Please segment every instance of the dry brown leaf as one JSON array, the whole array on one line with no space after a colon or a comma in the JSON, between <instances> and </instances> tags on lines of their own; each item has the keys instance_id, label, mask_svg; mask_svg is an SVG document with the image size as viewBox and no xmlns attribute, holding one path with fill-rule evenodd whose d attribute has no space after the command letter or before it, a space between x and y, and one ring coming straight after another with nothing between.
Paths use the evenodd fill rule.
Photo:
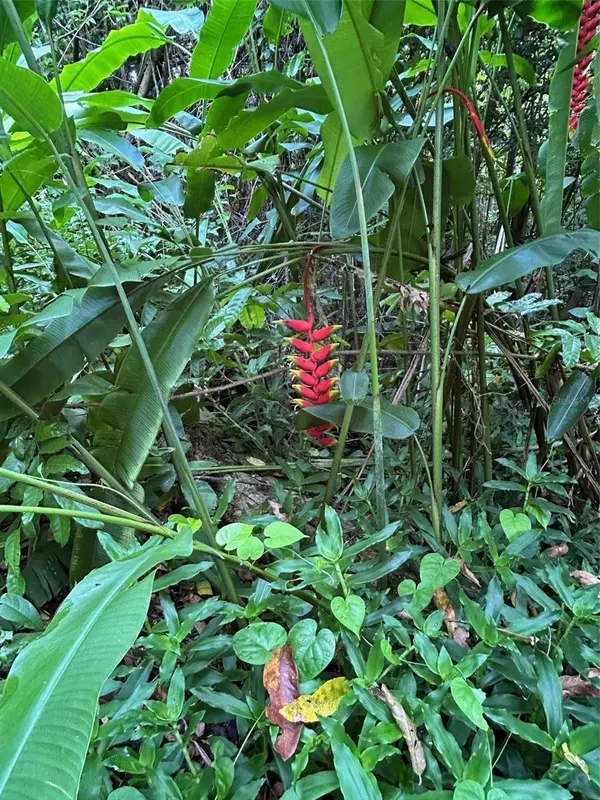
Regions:
<instances>
[{"instance_id":1,"label":"dry brown leaf","mask_svg":"<svg viewBox=\"0 0 600 800\"><path fill-rule=\"evenodd\" d=\"M456 513L460 511L468 505L468 501L464 499L458 502L454 505L449 508L450 513Z\"/></svg>"},{"instance_id":2,"label":"dry brown leaf","mask_svg":"<svg viewBox=\"0 0 600 800\"><path fill-rule=\"evenodd\" d=\"M444 622L449 635L463 648L469 648L469 639L468 632L456 622L456 617L454 609L445 589L436 589L433 594L434 603L437 608L444 610Z\"/></svg>"},{"instance_id":3,"label":"dry brown leaf","mask_svg":"<svg viewBox=\"0 0 600 800\"><path fill-rule=\"evenodd\" d=\"M587 587L600 584L600 578L596 576L589 572L582 570L577 570L569 573L570 577L578 581L582 586Z\"/></svg>"},{"instance_id":4,"label":"dry brown leaf","mask_svg":"<svg viewBox=\"0 0 600 800\"><path fill-rule=\"evenodd\" d=\"M544 550L542 554L550 558L557 558L562 556L568 554L569 550L568 544L562 543Z\"/></svg>"},{"instance_id":5,"label":"dry brown leaf","mask_svg":"<svg viewBox=\"0 0 600 800\"><path fill-rule=\"evenodd\" d=\"M281 505L274 500L270 499L268 503L269 508L274 516L280 521L289 522L289 517L285 513L281 511Z\"/></svg>"},{"instance_id":6,"label":"dry brown leaf","mask_svg":"<svg viewBox=\"0 0 600 800\"><path fill-rule=\"evenodd\" d=\"M413 771L420 779L426 767L426 761L423 747L418 737L416 726L401 704L383 683L377 693L378 695L389 708L398 727L402 732L406 742Z\"/></svg>"},{"instance_id":7,"label":"dry brown leaf","mask_svg":"<svg viewBox=\"0 0 600 800\"><path fill-rule=\"evenodd\" d=\"M459 558L456 558L460 565L461 574L465 577L472 583L479 588L482 586L479 580L469 568L464 560Z\"/></svg>"},{"instance_id":8,"label":"dry brown leaf","mask_svg":"<svg viewBox=\"0 0 600 800\"><path fill-rule=\"evenodd\" d=\"M563 698L568 698L577 696L582 697L600 697L600 689L596 688L592 683L578 676L561 676L560 680L562 687Z\"/></svg>"},{"instance_id":9,"label":"dry brown leaf","mask_svg":"<svg viewBox=\"0 0 600 800\"><path fill-rule=\"evenodd\" d=\"M294 755L304 726L302 722L291 722L280 713L281 708L296 700L299 694L298 683L298 671L294 660L292 647L287 644L282 647L273 649L270 661L265 665L263 675L263 684L269 695L270 703L266 708L266 716L274 724L280 727L281 731L274 748L285 762Z\"/></svg>"}]
</instances>

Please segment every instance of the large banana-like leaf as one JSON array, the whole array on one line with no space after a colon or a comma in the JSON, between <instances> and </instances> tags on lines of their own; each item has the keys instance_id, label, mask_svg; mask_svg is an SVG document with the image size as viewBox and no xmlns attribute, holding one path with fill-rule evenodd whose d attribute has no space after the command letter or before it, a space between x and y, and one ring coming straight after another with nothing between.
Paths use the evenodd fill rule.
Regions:
<instances>
[{"instance_id":1,"label":"large banana-like leaf","mask_svg":"<svg viewBox=\"0 0 600 800\"><path fill-rule=\"evenodd\" d=\"M472 294L481 292L511 283L541 267L558 265L575 250L580 249L586 250L600 258L600 231L582 229L574 231L565 231L538 238L516 247L510 248L484 261L477 270L460 273L456 278L456 282L462 290Z\"/></svg>"},{"instance_id":2,"label":"large banana-like leaf","mask_svg":"<svg viewBox=\"0 0 600 800\"><path fill-rule=\"evenodd\" d=\"M43 635L27 647L16 659L5 683L0 705L0 796L5 800L22 800L33 797L37 800L61 800L75 798L95 718L98 697L103 684L134 641L144 621L150 597L153 575L139 582L139 578L159 563L172 558L189 556L192 551L192 538L189 532L173 540L151 539L139 550L90 574L66 598Z\"/></svg>"},{"instance_id":3,"label":"large banana-like leaf","mask_svg":"<svg viewBox=\"0 0 600 800\"><path fill-rule=\"evenodd\" d=\"M50 155L48 149L37 144L22 151L5 162L0 177L0 193L4 213L9 214L19 209L26 199L20 187L21 185L29 195L33 195L39 188L56 170L56 163L54 157Z\"/></svg>"},{"instance_id":4,"label":"large banana-like leaf","mask_svg":"<svg viewBox=\"0 0 600 800\"><path fill-rule=\"evenodd\" d=\"M377 134L380 115L380 93L384 87L384 80L379 65L379 55L385 47L385 35L370 23L369 16L374 1L345 0L340 21L334 32L322 38L334 75L351 132L356 139L362 141ZM333 87L317 39L318 35L310 22L301 18L301 28L315 67L330 98L334 102Z\"/></svg>"},{"instance_id":5,"label":"large banana-like leaf","mask_svg":"<svg viewBox=\"0 0 600 800\"><path fill-rule=\"evenodd\" d=\"M14 65L0 56L0 108L10 115L21 126L35 137L40 137L42 132L51 133L59 127L62 121L63 113L62 106L58 97L47 82L40 76L28 69Z\"/></svg>"},{"instance_id":6,"label":"large banana-like leaf","mask_svg":"<svg viewBox=\"0 0 600 800\"><path fill-rule=\"evenodd\" d=\"M189 70L190 76L196 78L219 78L230 65L235 51L251 24L258 0L214 0L211 9L201 30L198 43L193 53Z\"/></svg>"},{"instance_id":7,"label":"large banana-like leaf","mask_svg":"<svg viewBox=\"0 0 600 800\"><path fill-rule=\"evenodd\" d=\"M149 22L137 22L119 29L111 31L100 47L90 52L83 60L64 67L60 76L62 91L89 91L96 88L100 83L115 72L129 57L143 53L161 46L169 40L159 27Z\"/></svg>"},{"instance_id":8,"label":"large banana-like leaf","mask_svg":"<svg viewBox=\"0 0 600 800\"><path fill-rule=\"evenodd\" d=\"M0 379L31 405L35 404L44 399L81 369L87 361L93 361L125 325L125 313L114 287L92 287L87 289L81 301L69 316L55 319L37 339L33 341L0 369ZM161 276L153 280L137 285L128 292L129 301L134 309L146 302L163 284L168 276ZM0 420L8 419L20 413L19 409L3 396L0 400Z\"/></svg>"},{"instance_id":9,"label":"large banana-like leaf","mask_svg":"<svg viewBox=\"0 0 600 800\"><path fill-rule=\"evenodd\" d=\"M148 376L138 349L132 346L118 374L115 391L104 398L100 408L100 418L119 434L109 438L109 443L95 453L127 486L135 481L154 442L162 421L162 410ZM145 329L143 336L161 387L163 398L167 400L174 385L191 356L210 313L214 297L212 283L205 281L180 296Z\"/></svg>"}]
</instances>

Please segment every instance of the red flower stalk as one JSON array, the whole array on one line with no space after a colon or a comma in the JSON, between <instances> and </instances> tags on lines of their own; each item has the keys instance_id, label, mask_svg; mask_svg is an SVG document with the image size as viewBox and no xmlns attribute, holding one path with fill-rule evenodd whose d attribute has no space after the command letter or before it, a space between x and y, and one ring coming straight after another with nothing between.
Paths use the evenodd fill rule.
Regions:
<instances>
[{"instance_id":1,"label":"red flower stalk","mask_svg":"<svg viewBox=\"0 0 600 800\"><path fill-rule=\"evenodd\" d=\"M590 52L578 61L574 69L573 82L570 105L571 115L569 121L569 128L571 135L577 128L580 114L585 107L589 80L588 69L594 57L594 53ZM581 53L595 35L600 23L600 0L584 0L578 34L577 51L578 55Z\"/></svg>"},{"instance_id":2,"label":"red flower stalk","mask_svg":"<svg viewBox=\"0 0 600 800\"><path fill-rule=\"evenodd\" d=\"M461 91L453 87L445 87L442 91L456 96L462 101L466 108L470 119L479 139L482 148L484 148L492 158L495 158L491 144L482 121L478 114L472 101ZM431 96L437 94L437 90L428 95Z\"/></svg>"},{"instance_id":3,"label":"red flower stalk","mask_svg":"<svg viewBox=\"0 0 600 800\"><path fill-rule=\"evenodd\" d=\"M298 354L289 357L297 369L293 369L292 373L299 381L293 385L300 396L292 401L300 407L306 408L331 402L337 395L335 384L338 379L328 375L338 360L329 358L338 344L325 341L342 326L331 325L315 330L314 312L310 295L309 281L313 250L306 257L303 281L304 300L307 311L307 320L288 319L279 321L297 335L286 339ZM337 441L326 433L332 429L330 422L307 428L305 433L323 447L329 447Z\"/></svg>"}]
</instances>

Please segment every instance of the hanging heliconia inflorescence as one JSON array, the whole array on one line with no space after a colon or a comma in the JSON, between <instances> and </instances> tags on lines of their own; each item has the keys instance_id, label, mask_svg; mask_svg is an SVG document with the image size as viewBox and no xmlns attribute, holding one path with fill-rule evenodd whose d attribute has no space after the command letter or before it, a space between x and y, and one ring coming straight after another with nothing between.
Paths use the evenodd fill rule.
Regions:
<instances>
[{"instance_id":1,"label":"hanging heliconia inflorescence","mask_svg":"<svg viewBox=\"0 0 600 800\"><path fill-rule=\"evenodd\" d=\"M442 90L443 94L452 94L459 98L465 107L470 120L476 132L482 148L488 153L491 158L495 158L493 150L488 136L483 123L477 112L474 103L468 98L466 94L454 87L447 87ZM433 91L429 97L436 95L438 91Z\"/></svg>"},{"instance_id":2,"label":"hanging heliconia inflorescence","mask_svg":"<svg viewBox=\"0 0 600 800\"><path fill-rule=\"evenodd\" d=\"M335 386L338 377L330 377L330 371L338 361L329 357L338 345L327 341L341 326L331 325L317 329L314 326L315 321L309 286L312 252L306 258L303 280L304 299L307 312L307 320L287 319L279 321L297 335L286 339L297 353L289 357L294 366L292 373L298 381L294 385L300 396L293 402L302 408L329 403L337 397ZM307 428L305 432L322 447L329 447L336 443L335 439L328 434L332 427L330 422Z\"/></svg>"},{"instance_id":3,"label":"hanging heliconia inflorescence","mask_svg":"<svg viewBox=\"0 0 600 800\"><path fill-rule=\"evenodd\" d=\"M594 56L593 51L580 58L574 69L573 82L570 105L571 113L569 124L570 133L574 133L578 126L579 116L586 104L589 79L589 68ZM600 0L584 0L580 21L577 48L578 55L582 52L595 35L600 23Z\"/></svg>"}]
</instances>

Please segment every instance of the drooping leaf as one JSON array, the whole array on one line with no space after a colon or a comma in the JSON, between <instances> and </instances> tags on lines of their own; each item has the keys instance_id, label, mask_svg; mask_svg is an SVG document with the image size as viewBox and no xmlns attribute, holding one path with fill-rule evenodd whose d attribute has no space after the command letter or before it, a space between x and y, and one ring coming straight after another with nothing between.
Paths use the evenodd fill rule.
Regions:
<instances>
[{"instance_id":1,"label":"drooping leaf","mask_svg":"<svg viewBox=\"0 0 600 800\"><path fill-rule=\"evenodd\" d=\"M62 106L58 97L49 84L40 76L28 69L15 65L0 56L0 108L12 117L16 123L36 138L40 138L43 133L49 134L55 131L61 124L63 116Z\"/></svg>"},{"instance_id":2,"label":"drooping leaf","mask_svg":"<svg viewBox=\"0 0 600 800\"><path fill-rule=\"evenodd\" d=\"M96 88L101 82L113 74L129 58L159 47L170 41L158 25L147 21L134 23L110 32L100 47L88 53L83 60L64 67L60 75L62 91L81 91L86 92Z\"/></svg>"},{"instance_id":3,"label":"drooping leaf","mask_svg":"<svg viewBox=\"0 0 600 800\"><path fill-rule=\"evenodd\" d=\"M575 250L582 249L593 253L596 257L600 257L600 231L581 229L574 231L565 231L544 236L506 250L485 260L478 269L457 275L456 282L463 291L473 294L496 288L505 284L511 283L541 267L558 265Z\"/></svg>"},{"instance_id":4,"label":"drooping leaf","mask_svg":"<svg viewBox=\"0 0 600 800\"><path fill-rule=\"evenodd\" d=\"M411 764L414 774L420 777L425 770L426 766L425 754L423 746L418 736L416 726L401 704L388 688L383 683L380 688L381 698L390 709L396 723L403 734L409 753Z\"/></svg>"},{"instance_id":5,"label":"drooping leaf","mask_svg":"<svg viewBox=\"0 0 600 800\"><path fill-rule=\"evenodd\" d=\"M324 188L318 188L317 193L326 203L330 204L339 171L348 151L347 141L337 112L333 110L326 118L322 124L320 134L324 149L324 159L319 178L319 186Z\"/></svg>"},{"instance_id":6,"label":"drooping leaf","mask_svg":"<svg viewBox=\"0 0 600 800\"><path fill-rule=\"evenodd\" d=\"M314 723L318 721L318 715L328 717L336 712L342 699L350 689L350 684L344 677L332 679L326 682L310 695L301 695L280 709L282 716L286 719L293 722Z\"/></svg>"},{"instance_id":7,"label":"drooping leaf","mask_svg":"<svg viewBox=\"0 0 600 800\"><path fill-rule=\"evenodd\" d=\"M132 485L137 478L162 423L162 411L137 347L132 346L119 370L114 391L105 397L99 409L100 418L119 433L113 446L103 448L97 455L127 485ZM214 294L211 282L204 281L178 297L146 327L142 334L160 384L163 399L167 400L177 380L190 358L211 310Z\"/></svg>"},{"instance_id":8,"label":"drooping leaf","mask_svg":"<svg viewBox=\"0 0 600 800\"><path fill-rule=\"evenodd\" d=\"M575 371L558 391L553 399L548 417L546 437L548 441L555 441L561 438L575 425L588 408L594 396L595 388L595 380L590 376L580 371Z\"/></svg>"},{"instance_id":9,"label":"drooping leaf","mask_svg":"<svg viewBox=\"0 0 600 800\"><path fill-rule=\"evenodd\" d=\"M35 405L79 371L87 361L92 362L125 325L125 315L115 288L92 287L86 290L81 301L69 316L56 319L33 341L0 369L0 378L31 405ZM164 284L166 277L163 276L136 286L128 291L129 302L134 309L143 304ZM0 419L9 419L21 411L3 396L0 400Z\"/></svg>"},{"instance_id":10,"label":"drooping leaf","mask_svg":"<svg viewBox=\"0 0 600 800\"><path fill-rule=\"evenodd\" d=\"M214 79L220 77L229 67L233 58L235 51L251 24L258 0L214 0L204 24L201 29L199 39L191 59L189 71L190 77Z\"/></svg>"},{"instance_id":11,"label":"drooping leaf","mask_svg":"<svg viewBox=\"0 0 600 800\"><path fill-rule=\"evenodd\" d=\"M272 723L279 726L281 731L274 748L280 755L285 762L295 754L303 726L303 722L292 722L281 714L280 709L296 700L299 694L298 685L298 672L294 658L294 653L291 645L287 644L273 650L271 658L264 667L263 676L263 684L269 694L270 702L266 709L266 715Z\"/></svg>"},{"instance_id":12,"label":"drooping leaf","mask_svg":"<svg viewBox=\"0 0 600 800\"><path fill-rule=\"evenodd\" d=\"M25 149L4 163L2 173L0 177L0 192L4 213L9 214L19 209L26 199L20 187L24 189L29 195L33 195L56 170L56 163L53 156L49 155L43 144Z\"/></svg>"},{"instance_id":13,"label":"drooping leaf","mask_svg":"<svg viewBox=\"0 0 600 800\"><path fill-rule=\"evenodd\" d=\"M524 740L540 746L548 751L552 751L554 746L554 738L544 731L535 724L524 721L502 709L486 709L485 714L491 721Z\"/></svg>"},{"instance_id":14,"label":"drooping leaf","mask_svg":"<svg viewBox=\"0 0 600 800\"><path fill-rule=\"evenodd\" d=\"M342 11L342 0L270 0L271 4L290 13L296 14L304 19L310 20L315 24L321 33L330 33L334 32L339 22Z\"/></svg>"},{"instance_id":15,"label":"drooping leaf","mask_svg":"<svg viewBox=\"0 0 600 800\"><path fill-rule=\"evenodd\" d=\"M560 680L552 661L545 653L535 652L535 663L537 675L536 689L541 701L546 718L546 726L551 736L557 737L562 726L564 718L563 709L562 688Z\"/></svg>"},{"instance_id":16,"label":"drooping leaf","mask_svg":"<svg viewBox=\"0 0 600 800\"><path fill-rule=\"evenodd\" d=\"M174 540L151 539L139 550L122 560L104 566L79 583L64 602L44 634L22 651L15 661L5 683L0 705L0 795L7 797L20 797L24 786L37 797L47 800L62 800L75 797L95 718L98 696L105 681L134 641L144 621L152 587L152 575L139 582L135 581L161 562L172 558L189 556L192 551L192 536L190 531Z\"/></svg>"},{"instance_id":17,"label":"drooping leaf","mask_svg":"<svg viewBox=\"0 0 600 800\"><path fill-rule=\"evenodd\" d=\"M398 439L405 439L413 435L420 425L418 414L412 409L401 406L395 406L383 397L381 403L383 438ZM310 416L340 424L346 408L346 403L340 402L307 407L307 416L301 424L308 428L311 424ZM368 397L354 406L350 428L355 431L373 434L373 416L372 397Z\"/></svg>"},{"instance_id":18,"label":"drooping leaf","mask_svg":"<svg viewBox=\"0 0 600 800\"><path fill-rule=\"evenodd\" d=\"M367 221L373 218L386 204L394 192L395 183L405 183L417 161L423 145L423 139L409 140L355 148L355 154L358 165ZM333 194L331 206L331 233L333 238L347 238L359 230L358 212L353 175L349 160L347 156L340 169Z\"/></svg>"}]
</instances>

